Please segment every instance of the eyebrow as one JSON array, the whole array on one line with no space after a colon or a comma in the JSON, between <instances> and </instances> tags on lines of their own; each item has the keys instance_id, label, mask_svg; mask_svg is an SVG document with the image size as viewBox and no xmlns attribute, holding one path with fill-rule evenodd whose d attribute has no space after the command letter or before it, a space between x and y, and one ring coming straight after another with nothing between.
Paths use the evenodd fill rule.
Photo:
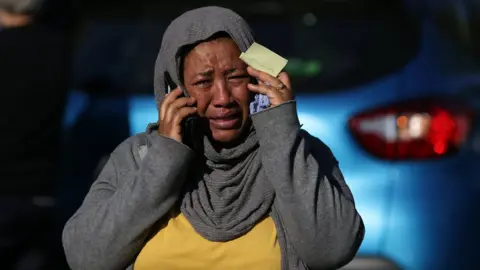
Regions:
<instances>
[{"instance_id":1,"label":"eyebrow","mask_svg":"<svg viewBox=\"0 0 480 270\"><path fill-rule=\"evenodd\" d=\"M214 70L213 69L209 69L205 71L203 71L198 73L197 75L202 75L200 76L206 77L211 76L214 72Z\"/></svg>"},{"instance_id":2,"label":"eyebrow","mask_svg":"<svg viewBox=\"0 0 480 270\"><path fill-rule=\"evenodd\" d=\"M197 75L203 76L204 77L208 77L213 75L214 71L213 69L209 69L198 73ZM234 73L235 71L242 70L246 70L243 68L231 68L226 70L223 72L226 76L227 75Z\"/></svg>"},{"instance_id":3,"label":"eyebrow","mask_svg":"<svg viewBox=\"0 0 480 270\"><path fill-rule=\"evenodd\" d=\"M232 69L228 69L223 72L225 75L228 75L235 72L236 71L240 69L238 68L230 68Z\"/></svg>"}]
</instances>

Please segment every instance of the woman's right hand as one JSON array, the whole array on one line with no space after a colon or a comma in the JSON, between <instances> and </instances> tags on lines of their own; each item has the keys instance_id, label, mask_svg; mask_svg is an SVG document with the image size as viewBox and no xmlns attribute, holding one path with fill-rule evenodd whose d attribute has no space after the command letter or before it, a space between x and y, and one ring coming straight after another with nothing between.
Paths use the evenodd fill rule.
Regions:
<instances>
[{"instance_id":1,"label":"woman's right hand","mask_svg":"<svg viewBox=\"0 0 480 270\"><path fill-rule=\"evenodd\" d=\"M182 142L182 129L181 124L182 120L188 116L195 114L198 108L192 106L195 105L196 101L193 97L182 97L183 91L178 87L174 90L166 95L160 106L159 115L159 120L158 122L159 126L158 133L163 136L171 138L178 141L178 142Z\"/></svg>"}]
</instances>

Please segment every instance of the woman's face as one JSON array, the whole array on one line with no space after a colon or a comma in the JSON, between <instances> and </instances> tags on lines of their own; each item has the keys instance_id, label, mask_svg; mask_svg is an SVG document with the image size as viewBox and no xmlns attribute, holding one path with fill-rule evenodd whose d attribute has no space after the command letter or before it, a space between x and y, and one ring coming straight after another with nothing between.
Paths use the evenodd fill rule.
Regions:
<instances>
[{"instance_id":1,"label":"woman's face","mask_svg":"<svg viewBox=\"0 0 480 270\"><path fill-rule=\"evenodd\" d=\"M216 141L222 143L230 143L237 139L248 125L250 93L246 86L250 82L250 77L246 70L247 65L239 58L241 52L235 42L232 39L223 37L199 44L184 57L184 84L189 95L195 98L197 102L198 114L207 119L212 138Z\"/></svg>"}]
</instances>

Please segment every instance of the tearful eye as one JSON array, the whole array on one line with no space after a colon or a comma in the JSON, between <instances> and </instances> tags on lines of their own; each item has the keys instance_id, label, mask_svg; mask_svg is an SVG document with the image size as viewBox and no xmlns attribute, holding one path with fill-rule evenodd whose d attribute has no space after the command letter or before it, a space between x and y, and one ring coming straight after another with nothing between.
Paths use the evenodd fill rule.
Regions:
<instances>
[{"instance_id":1,"label":"tearful eye","mask_svg":"<svg viewBox=\"0 0 480 270\"><path fill-rule=\"evenodd\" d=\"M204 87L209 85L210 84L210 80L202 80L197 82L196 81L195 86Z\"/></svg>"}]
</instances>

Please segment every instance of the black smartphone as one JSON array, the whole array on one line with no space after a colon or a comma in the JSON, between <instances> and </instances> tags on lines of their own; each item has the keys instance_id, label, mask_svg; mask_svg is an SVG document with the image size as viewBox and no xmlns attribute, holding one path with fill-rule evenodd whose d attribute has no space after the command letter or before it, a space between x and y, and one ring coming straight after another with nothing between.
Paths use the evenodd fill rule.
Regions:
<instances>
[{"instance_id":1,"label":"black smartphone","mask_svg":"<svg viewBox=\"0 0 480 270\"><path fill-rule=\"evenodd\" d=\"M195 126L198 121L197 122L198 116L196 115L191 115L182 120L182 133L183 131L182 137L183 143L193 149L194 149L194 138L196 138L195 133L194 135L195 130ZM164 75L165 81L165 93L169 93L174 90L177 86L173 81L169 73L165 71ZM184 94L179 97L184 97L185 95Z\"/></svg>"}]
</instances>

